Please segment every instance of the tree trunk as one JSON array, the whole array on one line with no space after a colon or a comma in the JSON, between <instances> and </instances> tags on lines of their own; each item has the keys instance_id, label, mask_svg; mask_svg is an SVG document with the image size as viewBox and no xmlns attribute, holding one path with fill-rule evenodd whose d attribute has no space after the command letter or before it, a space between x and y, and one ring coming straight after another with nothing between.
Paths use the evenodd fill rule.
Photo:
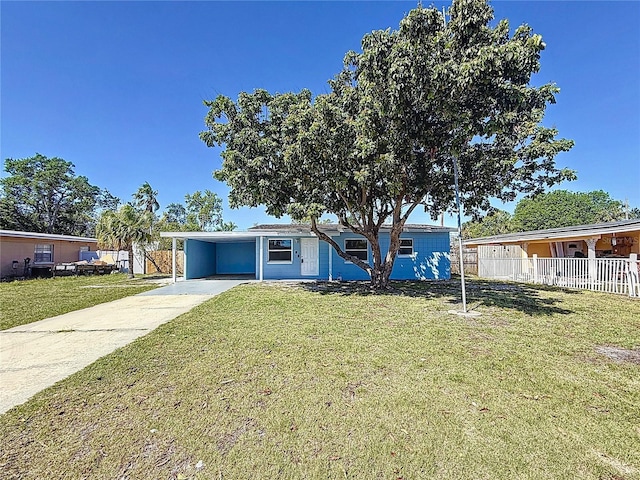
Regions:
<instances>
[{"instance_id":1,"label":"tree trunk","mask_svg":"<svg viewBox=\"0 0 640 480\"><path fill-rule=\"evenodd\" d=\"M330 244L335 250L339 256L357 265L369 274L371 279L370 285L373 290L385 290L389 288L390 277L398 251L400 247L400 236L407 218L415 206L415 204L404 217L397 216L390 232L390 245L383 262L379 241L379 229L372 232L369 230L365 236L371 247L373 258L373 267L363 262L357 258L346 254L334 240L323 232L318 229L314 218L312 218L311 229L320 239Z\"/></svg>"},{"instance_id":2,"label":"tree trunk","mask_svg":"<svg viewBox=\"0 0 640 480\"><path fill-rule=\"evenodd\" d=\"M371 288L377 290L385 290L389 288L390 277L400 245L400 236L401 228L393 229L390 233L390 244L386 255L384 261L378 260L376 258L381 259L381 253L377 237L375 241L370 241L374 260L374 267L371 273Z\"/></svg>"},{"instance_id":3,"label":"tree trunk","mask_svg":"<svg viewBox=\"0 0 640 480\"><path fill-rule=\"evenodd\" d=\"M133 246L130 246L128 250L128 255L129 267L128 278L133 280L134 276L134 257Z\"/></svg>"},{"instance_id":4,"label":"tree trunk","mask_svg":"<svg viewBox=\"0 0 640 480\"><path fill-rule=\"evenodd\" d=\"M385 262L382 261L381 251L379 241L379 233L374 234L368 239L370 244L373 257L373 267L370 273L371 279L371 289L378 290L388 289L390 272L386 273Z\"/></svg>"},{"instance_id":5,"label":"tree trunk","mask_svg":"<svg viewBox=\"0 0 640 480\"><path fill-rule=\"evenodd\" d=\"M389 288L389 274L385 274L385 269L381 268L379 269L373 269L371 272L371 288L375 290L385 290Z\"/></svg>"}]
</instances>

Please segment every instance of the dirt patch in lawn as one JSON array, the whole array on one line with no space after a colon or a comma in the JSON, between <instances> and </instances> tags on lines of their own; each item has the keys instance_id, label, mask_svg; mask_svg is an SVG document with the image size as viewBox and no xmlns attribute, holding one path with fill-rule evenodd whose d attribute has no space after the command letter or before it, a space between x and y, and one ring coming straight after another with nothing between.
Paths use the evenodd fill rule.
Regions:
<instances>
[{"instance_id":1,"label":"dirt patch in lawn","mask_svg":"<svg viewBox=\"0 0 640 480\"><path fill-rule=\"evenodd\" d=\"M636 364L640 365L640 348L630 349L626 349L618 347L608 346L600 346L596 348L596 352L607 357L616 362L627 362Z\"/></svg>"}]
</instances>

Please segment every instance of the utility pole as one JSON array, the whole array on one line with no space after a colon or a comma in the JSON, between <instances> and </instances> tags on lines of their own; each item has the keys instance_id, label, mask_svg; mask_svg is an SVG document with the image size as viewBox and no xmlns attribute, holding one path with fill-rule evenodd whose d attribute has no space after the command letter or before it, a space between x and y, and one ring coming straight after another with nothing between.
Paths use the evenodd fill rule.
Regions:
<instances>
[{"instance_id":1,"label":"utility pole","mask_svg":"<svg viewBox=\"0 0 640 480\"><path fill-rule=\"evenodd\" d=\"M463 313L467 313L465 280L464 273L464 264L462 240L461 227L461 211L459 195L458 178L458 171L457 158L454 157L453 161L454 167L455 190L458 221L458 232L459 254L459 258L461 281L461 285L463 309Z\"/></svg>"}]
</instances>

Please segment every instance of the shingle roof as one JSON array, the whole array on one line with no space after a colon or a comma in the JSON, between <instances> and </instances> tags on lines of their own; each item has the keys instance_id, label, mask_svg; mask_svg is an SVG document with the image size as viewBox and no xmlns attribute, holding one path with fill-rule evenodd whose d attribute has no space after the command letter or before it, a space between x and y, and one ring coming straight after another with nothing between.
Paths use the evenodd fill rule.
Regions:
<instances>
[{"instance_id":1,"label":"shingle roof","mask_svg":"<svg viewBox=\"0 0 640 480\"><path fill-rule=\"evenodd\" d=\"M248 229L248 231L264 230L268 231L294 233L311 233L311 228L310 224L261 224ZM454 228L437 226L422 224L405 224L403 230L406 232L451 232L457 230ZM347 227L336 223L318 224L318 228L322 231L329 232L337 232L350 231ZM391 225L383 225L381 231L387 231L391 229Z\"/></svg>"}]
</instances>

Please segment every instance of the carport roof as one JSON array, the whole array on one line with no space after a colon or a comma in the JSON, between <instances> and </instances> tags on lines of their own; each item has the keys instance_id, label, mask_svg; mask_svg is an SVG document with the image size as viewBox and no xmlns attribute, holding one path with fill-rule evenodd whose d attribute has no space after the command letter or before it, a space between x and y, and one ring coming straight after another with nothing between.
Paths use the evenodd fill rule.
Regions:
<instances>
[{"instance_id":1,"label":"carport roof","mask_svg":"<svg viewBox=\"0 0 640 480\"><path fill-rule=\"evenodd\" d=\"M253 240L262 236L277 236L282 234L275 232L270 232L266 231L262 232L232 231L222 231L220 232L160 232L160 236L169 238L186 239L213 240Z\"/></svg>"}]
</instances>

